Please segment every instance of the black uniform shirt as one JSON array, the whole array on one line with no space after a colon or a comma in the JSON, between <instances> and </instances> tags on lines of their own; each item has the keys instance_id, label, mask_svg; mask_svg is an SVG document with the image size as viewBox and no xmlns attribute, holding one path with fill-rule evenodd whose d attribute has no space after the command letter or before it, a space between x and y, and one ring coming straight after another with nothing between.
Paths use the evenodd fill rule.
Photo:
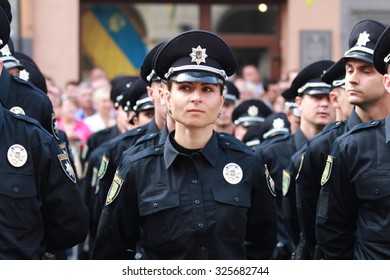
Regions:
<instances>
[{"instance_id":1,"label":"black uniform shirt","mask_svg":"<svg viewBox=\"0 0 390 280\"><path fill-rule=\"evenodd\" d=\"M58 141L58 127L51 102L47 96L40 90L31 83L10 75L7 70L3 67L0 77L0 101L6 109L16 112L25 112L23 114L35 119L50 133L55 136Z\"/></svg>"},{"instance_id":2,"label":"black uniform shirt","mask_svg":"<svg viewBox=\"0 0 390 280\"><path fill-rule=\"evenodd\" d=\"M127 258L129 249L134 252L137 241L141 241L144 252L143 257L147 259L240 259L251 258L268 259L271 255L276 241L276 225L272 194L268 188L273 188L272 181L265 169L264 165L246 145L229 135L215 132L207 145L201 150L190 155L179 153L172 144L171 135L164 144L151 147L133 156L127 167L127 175L123 177L120 169L111 187L102 213L93 255L96 259L116 259Z\"/></svg>"},{"instance_id":3,"label":"black uniform shirt","mask_svg":"<svg viewBox=\"0 0 390 280\"><path fill-rule=\"evenodd\" d=\"M83 203L74 172L69 161L68 154L60 149L57 141L34 120L22 115L16 115L3 108L0 103L0 163L1 167L0 174L0 259L40 259L45 252L67 249L83 241L87 235L88 227L88 218L87 209Z\"/></svg>"},{"instance_id":4,"label":"black uniform shirt","mask_svg":"<svg viewBox=\"0 0 390 280\"><path fill-rule=\"evenodd\" d=\"M319 198L316 226L317 241L324 254L325 258L334 259L390 259L390 167L390 116L380 121L372 121L358 125L337 139L332 146L332 152L328 157L321 181L322 185Z\"/></svg>"},{"instance_id":5,"label":"black uniform shirt","mask_svg":"<svg viewBox=\"0 0 390 280\"><path fill-rule=\"evenodd\" d=\"M321 185L321 178L326 162L326 158L329 154L331 150L331 146L336 138L362 122L354 110L352 110L351 114L347 121L336 122L331 127L325 128L323 132L309 141L307 147L306 151L303 157L300 169L299 175L296 180L297 195L298 203L298 213L300 221L300 226L311 254L313 254L316 243L315 236L315 222L317 203Z\"/></svg>"}]
</instances>

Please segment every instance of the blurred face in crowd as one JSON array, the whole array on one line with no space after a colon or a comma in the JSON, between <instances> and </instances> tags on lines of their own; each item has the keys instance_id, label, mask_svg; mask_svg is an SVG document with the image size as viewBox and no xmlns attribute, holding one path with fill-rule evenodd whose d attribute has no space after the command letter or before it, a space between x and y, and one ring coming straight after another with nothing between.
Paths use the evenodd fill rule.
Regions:
<instances>
[{"instance_id":1,"label":"blurred face in crowd","mask_svg":"<svg viewBox=\"0 0 390 280\"><path fill-rule=\"evenodd\" d=\"M128 112L125 111L121 105L120 105L116 111L116 119L118 127L121 133L127 131L132 128L132 126L129 122L130 120Z\"/></svg>"},{"instance_id":2,"label":"blurred face in crowd","mask_svg":"<svg viewBox=\"0 0 390 280\"><path fill-rule=\"evenodd\" d=\"M84 108L93 108L93 89L89 87L85 88L79 88L77 96L77 100L79 107Z\"/></svg>"},{"instance_id":3,"label":"blurred face in crowd","mask_svg":"<svg viewBox=\"0 0 390 280\"><path fill-rule=\"evenodd\" d=\"M328 94L315 94L311 95L307 94L303 94L305 95L296 97L296 102L298 106L301 111L301 122L304 121L310 124L320 130L327 124L335 120L335 108L331 105Z\"/></svg>"},{"instance_id":4,"label":"blurred face in crowd","mask_svg":"<svg viewBox=\"0 0 390 280\"><path fill-rule=\"evenodd\" d=\"M139 112L137 117L134 117L133 121L135 126L141 126L145 124L146 124L151 121L155 113L155 110L153 109L150 109L142 111Z\"/></svg>"},{"instance_id":5,"label":"blurred face in crowd","mask_svg":"<svg viewBox=\"0 0 390 280\"><path fill-rule=\"evenodd\" d=\"M377 71L372 63L366 62L362 60L356 59L347 59L346 64L346 75L345 79L346 89L348 95L348 99L351 104L356 105L362 108L366 106L371 106L380 103L387 93L383 85L383 76Z\"/></svg>"},{"instance_id":6,"label":"blurred face in crowd","mask_svg":"<svg viewBox=\"0 0 390 280\"><path fill-rule=\"evenodd\" d=\"M247 81L249 81L256 84L260 82L260 74L257 68L253 65L246 65L248 66L244 66L242 70L242 78Z\"/></svg>"},{"instance_id":7,"label":"blurred face in crowd","mask_svg":"<svg viewBox=\"0 0 390 280\"><path fill-rule=\"evenodd\" d=\"M77 107L75 99L69 96L65 95L64 94L61 98L60 113L62 121L63 120L73 120L75 119L75 115L77 108Z\"/></svg>"},{"instance_id":8,"label":"blurred face in crowd","mask_svg":"<svg viewBox=\"0 0 390 280\"><path fill-rule=\"evenodd\" d=\"M231 102L225 102L220 112L221 113L219 117L216 121L216 125L223 128L223 127L227 127L231 125L232 125L232 115L235 108L235 103Z\"/></svg>"},{"instance_id":9,"label":"blurred face in crowd","mask_svg":"<svg viewBox=\"0 0 390 280\"><path fill-rule=\"evenodd\" d=\"M332 104L336 109L340 111L341 115L339 120L344 120L348 118L353 108L353 105L349 103L348 96L345 89L342 87L335 87L337 88L333 88L329 95L330 101L331 99Z\"/></svg>"}]
</instances>

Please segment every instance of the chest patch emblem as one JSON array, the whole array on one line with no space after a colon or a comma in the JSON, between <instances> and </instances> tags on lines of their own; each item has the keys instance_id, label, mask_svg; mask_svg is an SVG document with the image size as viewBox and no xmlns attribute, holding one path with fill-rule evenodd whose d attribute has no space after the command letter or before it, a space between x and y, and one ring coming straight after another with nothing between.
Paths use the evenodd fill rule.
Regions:
<instances>
[{"instance_id":1,"label":"chest patch emblem","mask_svg":"<svg viewBox=\"0 0 390 280\"><path fill-rule=\"evenodd\" d=\"M22 145L18 144L13 144L8 150L7 154L7 158L10 164L15 167L22 167L27 161L28 155L26 150Z\"/></svg>"},{"instance_id":2,"label":"chest patch emblem","mask_svg":"<svg viewBox=\"0 0 390 280\"><path fill-rule=\"evenodd\" d=\"M243 176L243 172L241 168L238 164L234 163L228 163L223 169L223 176L226 181L231 184L237 184L242 181Z\"/></svg>"}]
</instances>

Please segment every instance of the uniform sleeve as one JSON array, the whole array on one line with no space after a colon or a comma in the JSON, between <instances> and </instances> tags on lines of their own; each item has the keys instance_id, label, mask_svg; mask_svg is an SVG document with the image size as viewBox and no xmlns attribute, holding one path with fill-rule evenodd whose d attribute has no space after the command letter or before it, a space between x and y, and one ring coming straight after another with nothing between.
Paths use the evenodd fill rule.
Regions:
<instances>
[{"instance_id":1,"label":"uniform sleeve","mask_svg":"<svg viewBox=\"0 0 390 280\"><path fill-rule=\"evenodd\" d=\"M354 253L355 236L354 235L356 227L357 209L357 200L356 193L350 180L348 170L348 161L338 143L336 142L333 147L331 155L327 159L325 168L321 180L322 187L320 193L317 209L316 228L316 235L318 243L326 259L353 259Z\"/></svg>"},{"instance_id":2,"label":"uniform sleeve","mask_svg":"<svg viewBox=\"0 0 390 280\"><path fill-rule=\"evenodd\" d=\"M76 181L76 176L69 160L68 155L61 150L53 137L47 148L50 160L45 164L41 164L41 174L48 174L45 176L40 176L46 180L40 182L41 188L42 208L45 227L45 239L47 243L48 250L57 250L66 249L83 242L86 237L88 230L88 211L80 193L79 187Z\"/></svg>"},{"instance_id":3,"label":"uniform sleeve","mask_svg":"<svg viewBox=\"0 0 390 280\"><path fill-rule=\"evenodd\" d=\"M288 186L282 186L289 189L283 192L282 201L282 208L284 220L285 227L290 241L291 239L294 251L297 247L299 242L300 236L300 232L301 232L298 220L296 194L296 184L295 180L297 171L294 165L294 158L292 158L289 165L286 169L282 171L288 173L290 178L289 182L283 184L288 184Z\"/></svg>"},{"instance_id":4,"label":"uniform sleeve","mask_svg":"<svg viewBox=\"0 0 390 280\"><path fill-rule=\"evenodd\" d=\"M102 211L95 242L93 248L92 259L134 259L136 248L136 244L139 238L139 220L137 194L131 172L126 175L126 180L122 180L118 175L115 176L107 196L106 203Z\"/></svg>"},{"instance_id":5,"label":"uniform sleeve","mask_svg":"<svg viewBox=\"0 0 390 280\"><path fill-rule=\"evenodd\" d=\"M257 160L255 165L259 168L253 168L257 171L254 175L252 194L252 206L248 213L248 217L246 237L246 241L247 259L270 259L276 244L276 236L277 230L276 225L275 198L272 192L274 192L274 184L271 177L266 175L264 164Z\"/></svg>"},{"instance_id":6,"label":"uniform sleeve","mask_svg":"<svg viewBox=\"0 0 390 280\"><path fill-rule=\"evenodd\" d=\"M300 225L308 249L311 255L314 255L314 250L317 243L315 235L315 226L317 203L321 186L321 180L322 172L324 169L327 155L317 149L313 152L309 143L302 162L302 167L296 182L297 194L297 198L299 201L299 207L297 208Z\"/></svg>"}]
</instances>

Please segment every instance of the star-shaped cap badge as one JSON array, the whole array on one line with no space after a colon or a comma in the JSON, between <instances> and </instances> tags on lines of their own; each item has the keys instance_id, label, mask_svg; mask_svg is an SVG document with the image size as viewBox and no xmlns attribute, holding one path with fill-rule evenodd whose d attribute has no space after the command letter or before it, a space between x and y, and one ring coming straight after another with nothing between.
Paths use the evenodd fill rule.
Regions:
<instances>
[{"instance_id":1,"label":"star-shaped cap badge","mask_svg":"<svg viewBox=\"0 0 390 280\"><path fill-rule=\"evenodd\" d=\"M205 58L209 56L206 53L206 49L202 49L199 44L197 48L192 48L192 53L190 55L192 59L191 62L195 62L199 65L201 63L206 63L206 62Z\"/></svg>"},{"instance_id":2,"label":"star-shaped cap badge","mask_svg":"<svg viewBox=\"0 0 390 280\"><path fill-rule=\"evenodd\" d=\"M366 46L367 43L370 42L369 36L371 35L367 33L366 32L365 30L364 32L359 34L359 37L356 44L358 46Z\"/></svg>"}]
</instances>

